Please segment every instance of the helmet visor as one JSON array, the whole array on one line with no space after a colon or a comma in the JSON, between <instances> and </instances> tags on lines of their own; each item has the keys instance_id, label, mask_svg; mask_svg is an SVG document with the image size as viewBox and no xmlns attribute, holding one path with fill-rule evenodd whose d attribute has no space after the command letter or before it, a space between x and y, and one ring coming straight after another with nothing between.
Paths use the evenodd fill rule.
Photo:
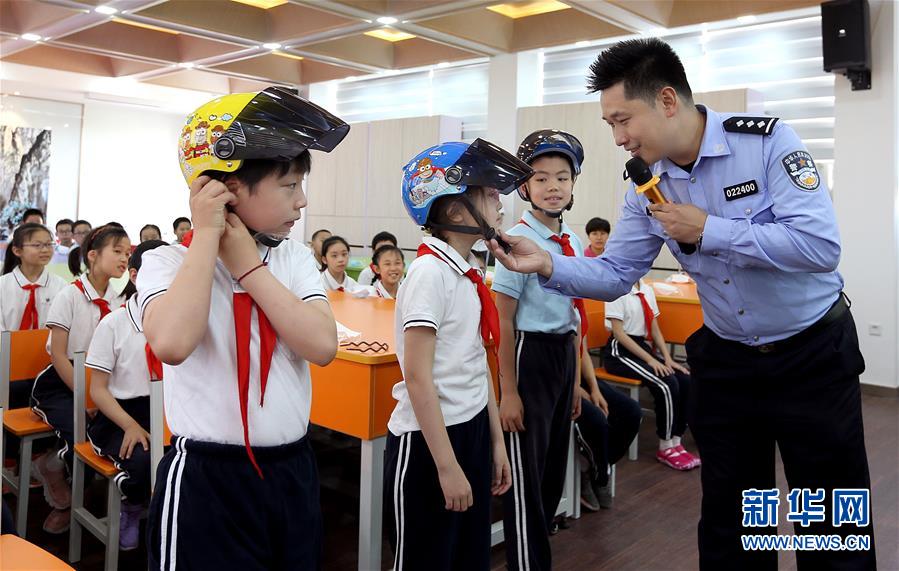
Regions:
<instances>
[{"instance_id":1,"label":"helmet visor","mask_svg":"<svg viewBox=\"0 0 899 571\"><path fill-rule=\"evenodd\" d=\"M342 141L349 131L349 125L326 110L279 87L271 87L259 93L245 106L224 134L214 145L213 152L221 159L233 160L256 159L291 160L308 149L330 152Z\"/></svg>"},{"instance_id":2,"label":"helmet visor","mask_svg":"<svg viewBox=\"0 0 899 571\"><path fill-rule=\"evenodd\" d=\"M508 194L525 182L532 176L534 171L526 163L494 144L479 138L474 141L459 158L447 171L445 176L448 183L495 188L502 194Z\"/></svg>"}]
</instances>

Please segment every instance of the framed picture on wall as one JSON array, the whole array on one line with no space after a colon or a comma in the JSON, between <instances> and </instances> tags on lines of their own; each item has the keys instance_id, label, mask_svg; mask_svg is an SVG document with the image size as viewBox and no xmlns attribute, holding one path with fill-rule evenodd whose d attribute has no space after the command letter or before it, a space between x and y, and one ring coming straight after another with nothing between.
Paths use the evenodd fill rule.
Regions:
<instances>
[{"instance_id":1,"label":"framed picture on wall","mask_svg":"<svg viewBox=\"0 0 899 571\"><path fill-rule=\"evenodd\" d=\"M5 239L20 221L25 210L29 208L38 208L43 212L47 212L47 205L50 177L51 131L47 129L0 125L0 238Z\"/></svg>"}]
</instances>

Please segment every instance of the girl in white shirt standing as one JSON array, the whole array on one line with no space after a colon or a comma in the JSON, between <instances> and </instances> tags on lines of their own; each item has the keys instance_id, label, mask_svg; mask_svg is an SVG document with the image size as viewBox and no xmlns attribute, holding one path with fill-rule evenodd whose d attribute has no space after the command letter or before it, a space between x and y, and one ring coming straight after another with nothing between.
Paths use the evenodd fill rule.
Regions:
<instances>
[{"instance_id":1,"label":"girl in white shirt standing","mask_svg":"<svg viewBox=\"0 0 899 571\"><path fill-rule=\"evenodd\" d=\"M500 220L499 194L510 192L533 173L527 165L491 143L478 139L473 144L446 143L422 151L405 166L402 193L403 204L415 223L431 233L423 241L397 296L395 318L397 353L404 379L393 387L392 396L398 401L389 421L385 468L386 511L394 517L395 569L448 569L487 570L490 566L490 496L504 494L511 485L511 475L485 349L487 343L499 344L499 323L496 308L480 273L466 261L476 240L491 236Z\"/></svg>"}]
</instances>

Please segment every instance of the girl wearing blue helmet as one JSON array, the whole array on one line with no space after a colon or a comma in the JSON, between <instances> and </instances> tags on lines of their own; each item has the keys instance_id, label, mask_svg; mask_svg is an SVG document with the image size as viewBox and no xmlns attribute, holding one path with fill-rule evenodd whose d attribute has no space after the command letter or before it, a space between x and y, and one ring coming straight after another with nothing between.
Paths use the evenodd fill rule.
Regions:
<instances>
[{"instance_id":1,"label":"girl wearing blue helmet","mask_svg":"<svg viewBox=\"0 0 899 571\"><path fill-rule=\"evenodd\" d=\"M492 341L494 348L500 341L496 308L478 270L469 263L472 245L479 239L493 237L501 218L499 196L514 190L533 173L527 164L492 144L479 139L472 143L444 143L421 152L405 166L402 190L403 203L412 219L428 233L397 294L395 318L397 353L404 379L393 387L393 397L398 401L389 422L385 471L386 512L394 516L395 569L448 569L487 570L490 566L490 496L503 494L511 485L511 475L484 346Z\"/></svg>"},{"instance_id":2,"label":"girl wearing blue helmet","mask_svg":"<svg viewBox=\"0 0 899 571\"><path fill-rule=\"evenodd\" d=\"M580 397L575 390L580 377L580 338L587 330L582 301L544 293L535 275L515 273L498 264L493 283L501 326L500 365L506 373L501 380L502 401L499 410L512 467L513 483L511 492L505 496L504 524L508 569L550 570L551 566L549 531L563 491L571 423L580 413ZM515 236L527 236L543 249L568 255L581 255L583 248L574 232L562 220L562 213L572 207L574 182L584 160L582 146L575 136L556 130L541 130L531 134L520 145L517 157L534 168L535 174L519 188L519 195L533 206L507 234ZM598 402L605 404L597 389Z\"/></svg>"}]
</instances>

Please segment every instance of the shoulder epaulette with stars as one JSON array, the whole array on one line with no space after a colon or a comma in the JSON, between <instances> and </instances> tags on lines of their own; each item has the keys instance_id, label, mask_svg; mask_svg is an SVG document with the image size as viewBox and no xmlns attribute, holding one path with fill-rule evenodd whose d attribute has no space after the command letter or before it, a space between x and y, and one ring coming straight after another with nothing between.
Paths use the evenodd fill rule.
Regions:
<instances>
[{"instance_id":1,"label":"shoulder epaulette with stars","mask_svg":"<svg viewBox=\"0 0 899 571\"><path fill-rule=\"evenodd\" d=\"M740 116L736 116L726 119L723 123L723 127L725 131L730 132L763 135L770 135L773 131L775 125L780 118L764 116L758 117Z\"/></svg>"}]
</instances>

